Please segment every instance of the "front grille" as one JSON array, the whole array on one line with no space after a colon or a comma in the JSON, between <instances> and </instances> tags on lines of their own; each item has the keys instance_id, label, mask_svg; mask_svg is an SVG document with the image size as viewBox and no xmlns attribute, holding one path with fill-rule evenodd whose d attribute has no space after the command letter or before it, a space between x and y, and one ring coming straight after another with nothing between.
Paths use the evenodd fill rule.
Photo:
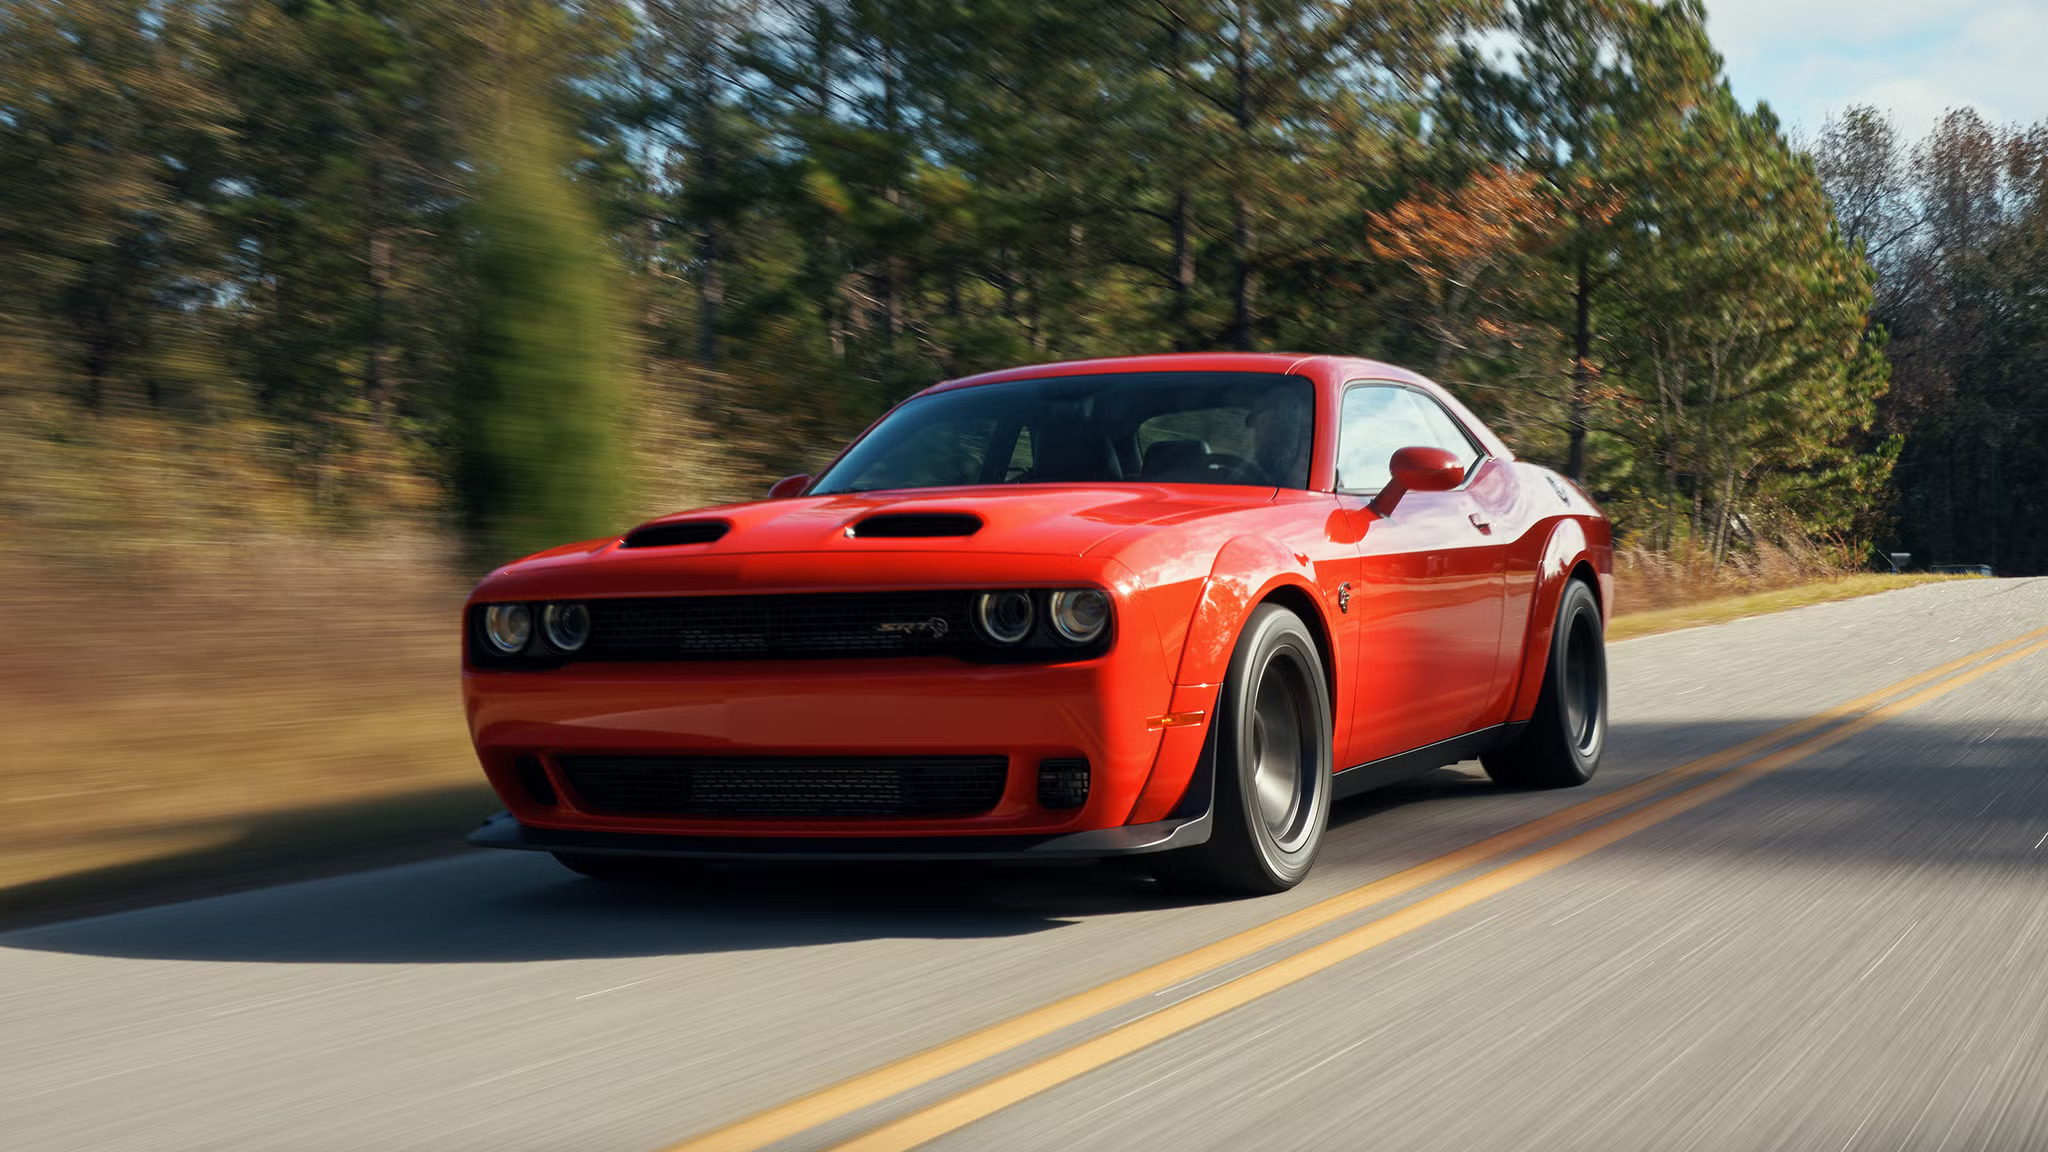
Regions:
<instances>
[{"instance_id":1,"label":"front grille","mask_svg":"<svg viewBox=\"0 0 2048 1152\"><path fill-rule=\"evenodd\" d=\"M798 817L971 816L989 811L1002 799L1009 765L1005 756L769 756L741 757L576 755L559 758L562 775L587 810L628 815Z\"/></svg>"},{"instance_id":2,"label":"front grille","mask_svg":"<svg viewBox=\"0 0 2048 1152\"><path fill-rule=\"evenodd\" d=\"M975 647L968 614L970 592L924 591L618 599L587 601L593 619L591 636L579 659L688 661L960 654Z\"/></svg>"}]
</instances>

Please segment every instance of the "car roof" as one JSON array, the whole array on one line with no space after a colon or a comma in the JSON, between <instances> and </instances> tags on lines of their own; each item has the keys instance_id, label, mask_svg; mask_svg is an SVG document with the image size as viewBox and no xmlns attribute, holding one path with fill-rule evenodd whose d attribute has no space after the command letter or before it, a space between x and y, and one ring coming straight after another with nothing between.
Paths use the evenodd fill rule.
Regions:
<instances>
[{"instance_id":1,"label":"car roof","mask_svg":"<svg viewBox=\"0 0 2048 1152\"><path fill-rule=\"evenodd\" d=\"M1076 375L1187 371L1232 372L1285 375L1304 374L1320 369L1330 374L1421 383L1425 380L1407 369L1362 358L1296 353L1191 352L1154 354L1077 360L1014 367L948 380L923 390L928 393L1014 380Z\"/></svg>"}]
</instances>

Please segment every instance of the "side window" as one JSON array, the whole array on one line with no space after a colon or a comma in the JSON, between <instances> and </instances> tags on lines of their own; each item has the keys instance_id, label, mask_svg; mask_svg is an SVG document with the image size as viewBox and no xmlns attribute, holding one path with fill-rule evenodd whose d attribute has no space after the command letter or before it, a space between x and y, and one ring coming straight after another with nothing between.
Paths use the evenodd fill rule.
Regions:
<instances>
[{"instance_id":1,"label":"side window","mask_svg":"<svg viewBox=\"0 0 2048 1152\"><path fill-rule=\"evenodd\" d=\"M1428 438L1418 442L1444 448L1463 460L1468 474L1476 467L1483 453L1455 418L1431 397L1415 392L1408 392L1430 434Z\"/></svg>"},{"instance_id":2,"label":"side window","mask_svg":"<svg viewBox=\"0 0 2048 1152\"><path fill-rule=\"evenodd\" d=\"M1240 406L1229 408L1212 408L1170 412L1147 419L1137 427L1137 438L1141 455L1160 443L1172 441L1199 441L1207 452L1228 454L1248 459L1256 455L1257 447L1247 421L1247 408Z\"/></svg>"},{"instance_id":3,"label":"side window","mask_svg":"<svg viewBox=\"0 0 2048 1152\"><path fill-rule=\"evenodd\" d=\"M1019 428L1005 472L999 479L1003 482L1011 482L1031 472L1034 463L1033 438L1032 430L1027 426Z\"/></svg>"},{"instance_id":4,"label":"side window","mask_svg":"<svg viewBox=\"0 0 2048 1152\"><path fill-rule=\"evenodd\" d=\"M1435 442L1407 390L1389 385L1359 385L1347 389L1341 406L1336 484L1340 491L1370 493L1379 491L1391 479L1390 462L1394 452L1404 447Z\"/></svg>"},{"instance_id":5,"label":"side window","mask_svg":"<svg viewBox=\"0 0 2048 1152\"><path fill-rule=\"evenodd\" d=\"M1346 392L1341 406L1336 485L1341 492L1374 493L1383 488L1391 478L1391 456L1400 448L1415 446L1438 446L1453 452L1472 469L1482 454L1457 423L1434 399L1397 385L1353 385Z\"/></svg>"}]
</instances>

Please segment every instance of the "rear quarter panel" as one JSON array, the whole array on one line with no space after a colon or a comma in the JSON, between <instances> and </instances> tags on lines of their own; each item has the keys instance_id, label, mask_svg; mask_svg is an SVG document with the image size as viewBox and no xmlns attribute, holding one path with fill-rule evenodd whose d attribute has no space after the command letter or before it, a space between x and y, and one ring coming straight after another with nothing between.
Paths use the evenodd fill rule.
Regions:
<instances>
[{"instance_id":1,"label":"rear quarter panel","mask_svg":"<svg viewBox=\"0 0 2048 1152\"><path fill-rule=\"evenodd\" d=\"M1522 499L1537 510L1510 554L1507 575L1507 624L1521 632L1520 644L1504 645L1504 657L1511 657L1502 721L1523 722L1533 716L1547 663L1558 604L1567 581L1577 572L1591 574L1604 619L1611 616L1613 601L1612 529L1602 512L1575 486L1539 466L1518 462Z\"/></svg>"}]
</instances>

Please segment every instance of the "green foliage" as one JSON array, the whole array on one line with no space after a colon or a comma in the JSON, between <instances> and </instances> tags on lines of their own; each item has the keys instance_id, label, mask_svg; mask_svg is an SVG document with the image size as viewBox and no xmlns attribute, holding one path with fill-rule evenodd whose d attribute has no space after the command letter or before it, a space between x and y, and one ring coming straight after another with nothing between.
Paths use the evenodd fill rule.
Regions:
<instances>
[{"instance_id":1,"label":"green foliage","mask_svg":"<svg viewBox=\"0 0 2048 1152\"><path fill-rule=\"evenodd\" d=\"M1870 319L1873 263L1892 348L1958 347L2039 284L2038 200L2001 175L1998 230L1970 200L2000 142L1957 129L1918 196L1954 226L1926 251L1970 253L1913 282L1913 199L1878 181L1836 228L1822 177L1898 168L1873 124L1860 125L1858 161L1813 169L1768 115L1728 97L1697 0L1113 0L1084 8L1038 0L132 0L90 4L0 0L0 387L34 417L30 439L103 443L108 409L229 429L330 523L369 523L406 488L383 473L430 476L485 562L619 526L627 474L650 476L670 501L754 492L774 474L808 469L893 402L938 378L1038 359L1208 348L1296 348L1380 355L1432 370L1496 422L1521 453L1582 475L1630 532L1726 557L1761 532L1829 535L1854 546L1885 534L1895 460L1906 521L1929 525L2021 482L1940 464L1969 437L2014 455L2040 439L2024 414L2034 336L2017 321L1887 394L1891 353Z\"/></svg>"},{"instance_id":2,"label":"green foliage","mask_svg":"<svg viewBox=\"0 0 2048 1152\"><path fill-rule=\"evenodd\" d=\"M1882 534L1887 550L1909 551L1922 563L1992 564L2003 574L2048 573L2048 540L2038 528L2048 516L2048 474L2039 466L2048 440L2048 321L2039 302L2048 274L2048 127L1995 127L1968 109L1951 112L1928 137L1909 149L1881 113L1859 107L1825 129L1815 147L1850 241L1867 252L1880 273L1878 318L1888 335L1894 386L1884 400L1881 431L1895 440L1897 532Z\"/></svg>"},{"instance_id":3,"label":"green foliage","mask_svg":"<svg viewBox=\"0 0 2048 1152\"><path fill-rule=\"evenodd\" d=\"M454 480L473 555L481 566L497 565L556 544L615 531L625 502L622 418L627 397L621 353L631 346L620 321L610 253L579 190L566 176L567 148L545 112L509 100L473 205L472 328L459 372Z\"/></svg>"}]
</instances>

